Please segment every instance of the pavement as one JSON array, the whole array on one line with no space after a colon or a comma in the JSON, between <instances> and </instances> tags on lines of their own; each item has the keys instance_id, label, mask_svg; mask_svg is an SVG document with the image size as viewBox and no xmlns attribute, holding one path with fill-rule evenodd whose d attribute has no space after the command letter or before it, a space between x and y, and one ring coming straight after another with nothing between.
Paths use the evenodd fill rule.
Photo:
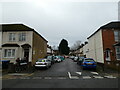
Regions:
<instances>
[{"instance_id":1,"label":"pavement","mask_svg":"<svg viewBox=\"0 0 120 90\"><path fill-rule=\"evenodd\" d=\"M120 77L120 71L119 71L112 69L108 68L104 68L104 70L100 67L98 65L98 70L96 70L100 73L103 73L107 75L112 75L118 77Z\"/></svg>"}]
</instances>

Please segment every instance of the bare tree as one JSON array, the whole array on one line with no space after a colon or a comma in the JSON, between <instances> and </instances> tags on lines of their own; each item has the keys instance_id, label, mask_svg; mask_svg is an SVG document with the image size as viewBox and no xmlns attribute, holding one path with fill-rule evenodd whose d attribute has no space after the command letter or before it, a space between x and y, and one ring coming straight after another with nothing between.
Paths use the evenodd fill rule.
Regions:
<instances>
[{"instance_id":1,"label":"bare tree","mask_svg":"<svg viewBox=\"0 0 120 90\"><path fill-rule=\"evenodd\" d=\"M79 40L77 40L73 45L71 48L71 50L75 50L79 48L81 45L81 41Z\"/></svg>"}]
</instances>

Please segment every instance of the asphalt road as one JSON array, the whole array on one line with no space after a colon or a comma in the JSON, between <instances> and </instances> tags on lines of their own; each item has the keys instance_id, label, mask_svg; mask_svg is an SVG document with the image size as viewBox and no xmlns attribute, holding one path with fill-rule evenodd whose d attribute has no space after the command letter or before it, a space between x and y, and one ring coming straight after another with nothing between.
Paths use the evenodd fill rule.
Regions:
<instances>
[{"instance_id":1,"label":"asphalt road","mask_svg":"<svg viewBox=\"0 0 120 90\"><path fill-rule=\"evenodd\" d=\"M23 75L21 74L13 74L13 76L2 80L2 88L119 88L118 83L118 77L116 77L102 73L96 71L90 70L82 70L80 66L75 62L74 63L71 59L67 59L64 61L59 63L55 63L55 64L50 67L52 68L46 69L39 69L34 71L36 72L29 74L21 76Z\"/></svg>"}]
</instances>

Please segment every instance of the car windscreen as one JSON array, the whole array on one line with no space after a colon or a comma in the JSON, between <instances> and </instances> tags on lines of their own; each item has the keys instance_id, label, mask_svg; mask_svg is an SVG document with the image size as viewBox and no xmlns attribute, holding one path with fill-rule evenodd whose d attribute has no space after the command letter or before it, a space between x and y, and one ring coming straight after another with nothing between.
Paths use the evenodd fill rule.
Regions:
<instances>
[{"instance_id":1,"label":"car windscreen","mask_svg":"<svg viewBox=\"0 0 120 90\"><path fill-rule=\"evenodd\" d=\"M45 59L38 59L37 62L45 62Z\"/></svg>"},{"instance_id":2,"label":"car windscreen","mask_svg":"<svg viewBox=\"0 0 120 90\"><path fill-rule=\"evenodd\" d=\"M83 61L90 62L94 62L94 60L92 59L86 59Z\"/></svg>"},{"instance_id":3,"label":"car windscreen","mask_svg":"<svg viewBox=\"0 0 120 90\"><path fill-rule=\"evenodd\" d=\"M48 56L47 59L51 59L52 57L53 56Z\"/></svg>"},{"instance_id":4,"label":"car windscreen","mask_svg":"<svg viewBox=\"0 0 120 90\"><path fill-rule=\"evenodd\" d=\"M79 61L83 61L85 59L79 58Z\"/></svg>"}]
</instances>

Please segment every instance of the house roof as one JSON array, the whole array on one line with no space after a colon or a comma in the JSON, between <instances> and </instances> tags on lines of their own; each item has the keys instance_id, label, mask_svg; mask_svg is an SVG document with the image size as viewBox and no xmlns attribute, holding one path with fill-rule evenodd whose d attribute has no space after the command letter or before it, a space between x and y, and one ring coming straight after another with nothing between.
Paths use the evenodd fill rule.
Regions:
<instances>
[{"instance_id":1,"label":"house roof","mask_svg":"<svg viewBox=\"0 0 120 90\"><path fill-rule=\"evenodd\" d=\"M0 24L0 30L1 28L3 32L6 32L11 31L9 32L16 31L33 31L37 34L47 42L48 42L46 39L37 32L32 28L29 27L23 24Z\"/></svg>"},{"instance_id":2,"label":"house roof","mask_svg":"<svg viewBox=\"0 0 120 90\"><path fill-rule=\"evenodd\" d=\"M98 32L99 30L108 29L119 29L120 31L120 21L115 21L117 22L111 22L107 24L100 27L100 28L87 38L88 39Z\"/></svg>"},{"instance_id":3,"label":"house roof","mask_svg":"<svg viewBox=\"0 0 120 90\"><path fill-rule=\"evenodd\" d=\"M0 27L1 27L3 32L12 31L31 31L35 30L23 24L1 24Z\"/></svg>"}]
</instances>

